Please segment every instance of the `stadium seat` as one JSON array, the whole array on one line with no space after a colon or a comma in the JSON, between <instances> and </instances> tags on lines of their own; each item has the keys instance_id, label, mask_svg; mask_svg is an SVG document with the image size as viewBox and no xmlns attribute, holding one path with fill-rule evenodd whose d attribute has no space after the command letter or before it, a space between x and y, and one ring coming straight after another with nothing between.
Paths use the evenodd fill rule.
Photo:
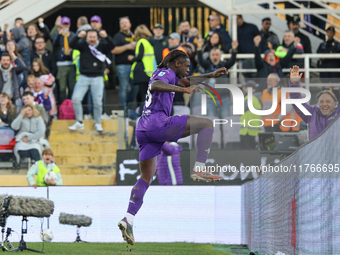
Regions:
<instances>
[{"instance_id":1,"label":"stadium seat","mask_svg":"<svg viewBox=\"0 0 340 255\"><path fill-rule=\"evenodd\" d=\"M14 154L15 136L15 131L9 128L5 128L7 129L0 129L0 155L3 154L11 154L9 155L10 157L8 158L12 158L13 166L15 169L19 167L15 158ZM6 164L2 163L0 166L7 167L8 167L8 164Z\"/></svg>"}]
</instances>

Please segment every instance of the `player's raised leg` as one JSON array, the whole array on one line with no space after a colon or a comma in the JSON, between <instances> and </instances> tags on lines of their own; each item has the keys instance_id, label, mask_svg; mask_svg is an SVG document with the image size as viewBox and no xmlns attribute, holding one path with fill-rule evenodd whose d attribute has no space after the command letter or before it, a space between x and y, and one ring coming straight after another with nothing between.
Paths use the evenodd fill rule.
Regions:
<instances>
[{"instance_id":1,"label":"player's raised leg","mask_svg":"<svg viewBox=\"0 0 340 255\"><path fill-rule=\"evenodd\" d=\"M131 192L128 209L125 217L120 221L119 220L118 226L122 232L122 236L127 243L132 245L135 243L133 233L133 221L135 216L141 207L143 203L143 198L152 180L153 175L155 174L156 168L156 164L157 162L156 157L147 160L141 161L140 160L141 177L136 183L132 189Z\"/></svg>"},{"instance_id":2,"label":"player's raised leg","mask_svg":"<svg viewBox=\"0 0 340 255\"><path fill-rule=\"evenodd\" d=\"M191 176L195 180L204 180L213 181L222 179L222 177L218 175L215 175L205 170L205 165L211 146L213 134L213 124L211 120L206 118L195 116L188 116L187 123L185 130L182 137L190 136L188 135L198 134L196 143L197 147L197 151L196 160Z\"/></svg>"}]
</instances>

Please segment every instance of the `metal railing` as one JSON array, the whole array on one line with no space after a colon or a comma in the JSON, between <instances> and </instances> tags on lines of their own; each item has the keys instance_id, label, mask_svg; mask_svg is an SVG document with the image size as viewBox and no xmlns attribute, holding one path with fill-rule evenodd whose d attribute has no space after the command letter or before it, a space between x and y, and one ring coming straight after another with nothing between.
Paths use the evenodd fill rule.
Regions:
<instances>
[{"instance_id":1,"label":"metal railing","mask_svg":"<svg viewBox=\"0 0 340 255\"><path fill-rule=\"evenodd\" d=\"M322 54L313 53L309 54L294 54L292 59L304 59L304 68L300 68L300 71L306 73L304 74L305 82L301 84L307 88L305 89L310 89L310 73L315 72L340 72L340 68L314 68L310 66L310 59L339 59L340 62L340 53L334 54ZM228 70L231 78L236 78L238 73L256 73L258 69L239 69L236 63L232 68ZM255 54L237 54L236 59L255 59ZM229 59L231 56L231 54L223 54L221 59ZM323 87L326 85L319 83L313 83L313 86L318 87ZM289 68L285 68L281 70L286 73L289 73L290 69ZM336 87L340 87L340 83L332 83L332 86ZM261 54L262 59L265 54Z\"/></svg>"}]
</instances>

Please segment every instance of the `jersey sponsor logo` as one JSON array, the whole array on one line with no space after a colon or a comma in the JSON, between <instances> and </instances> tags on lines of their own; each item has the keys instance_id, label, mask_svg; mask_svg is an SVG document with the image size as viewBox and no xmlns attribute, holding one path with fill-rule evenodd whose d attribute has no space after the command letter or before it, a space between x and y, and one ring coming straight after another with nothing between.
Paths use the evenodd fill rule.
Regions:
<instances>
[{"instance_id":1,"label":"jersey sponsor logo","mask_svg":"<svg viewBox=\"0 0 340 255\"><path fill-rule=\"evenodd\" d=\"M159 73L158 76L164 76L165 75L165 71L164 73L163 71Z\"/></svg>"}]
</instances>

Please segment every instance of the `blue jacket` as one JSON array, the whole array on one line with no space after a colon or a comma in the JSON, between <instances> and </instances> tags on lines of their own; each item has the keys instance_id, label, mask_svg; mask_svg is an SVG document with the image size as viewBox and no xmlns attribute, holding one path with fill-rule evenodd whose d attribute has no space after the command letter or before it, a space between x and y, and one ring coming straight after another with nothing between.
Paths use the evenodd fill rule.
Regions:
<instances>
[{"instance_id":1,"label":"blue jacket","mask_svg":"<svg viewBox=\"0 0 340 255\"><path fill-rule=\"evenodd\" d=\"M70 55L64 55L63 50L64 40L64 36L58 33L53 35L53 44L56 50L56 61L71 61L72 63L72 53L70 50ZM76 37L75 33L74 33L70 31L70 34L68 38L69 45L70 45L70 41L75 37Z\"/></svg>"}]
</instances>

